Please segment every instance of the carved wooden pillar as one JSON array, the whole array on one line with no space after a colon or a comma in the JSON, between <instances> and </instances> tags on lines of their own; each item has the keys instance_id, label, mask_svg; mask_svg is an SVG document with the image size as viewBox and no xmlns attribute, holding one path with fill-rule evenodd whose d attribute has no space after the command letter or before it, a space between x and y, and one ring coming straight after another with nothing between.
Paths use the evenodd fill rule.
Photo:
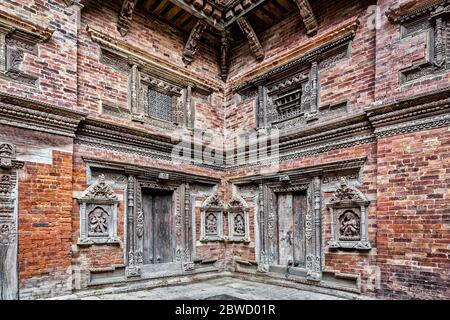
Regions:
<instances>
[{"instance_id":1,"label":"carved wooden pillar","mask_svg":"<svg viewBox=\"0 0 450 320\"><path fill-rule=\"evenodd\" d=\"M308 280L321 281L321 201L321 183L319 177L315 177L312 181L308 190L308 196L307 213L305 219L306 252L306 267L308 271L307 276Z\"/></svg>"},{"instance_id":2,"label":"carved wooden pillar","mask_svg":"<svg viewBox=\"0 0 450 320\"><path fill-rule=\"evenodd\" d=\"M141 79L140 72L137 65L135 63L130 70L129 83L129 107L131 112L134 116L138 116L144 113L143 107L143 103L141 103Z\"/></svg>"},{"instance_id":3,"label":"carved wooden pillar","mask_svg":"<svg viewBox=\"0 0 450 320\"><path fill-rule=\"evenodd\" d=\"M195 121L195 108L193 104L192 97L192 87L188 85L185 91L185 109L184 107L185 113L185 124L188 129L194 129Z\"/></svg>"},{"instance_id":4,"label":"carved wooden pillar","mask_svg":"<svg viewBox=\"0 0 450 320\"><path fill-rule=\"evenodd\" d=\"M257 121L257 128L263 128L267 127L268 122L267 119L267 99L266 90L264 86L260 86L259 85L258 90Z\"/></svg>"},{"instance_id":5,"label":"carved wooden pillar","mask_svg":"<svg viewBox=\"0 0 450 320\"><path fill-rule=\"evenodd\" d=\"M8 143L0 143L0 300L9 300L18 299L18 280L17 257L17 202L17 170L23 167L24 163L19 161L15 160L15 146Z\"/></svg>"},{"instance_id":6,"label":"carved wooden pillar","mask_svg":"<svg viewBox=\"0 0 450 320\"><path fill-rule=\"evenodd\" d=\"M311 90L310 105L311 115L313 115L317 114L318 110L318 98L319 82L318 84L319 78L319 72L318 63L314 62L311 67L310 78L310 86Z\"/></svg>"},{"instance_id":7,"label":"carved wooden pillar","mask_svg":"<svg viewBox=\"0 0 450 320\"><path fill-rule=\"evenodd\" d=\"M6 71L6 32L0 28L0 72L2 72Z\"/></svg>"},{"instance_id":8,"label":"carved wooden pillar","mask_svg":"<svg viewBox=\"0 0 450 320\"><path fill-rule=\"evenodd\" d=\"M141 275L141 267L139 263L138 251L136 247L136 243L135 220L136 210L137 182L134 176L130 175L128 178L127 193L127 255L127 275L128 277Z\"/></svg>"},{"instance_id":9,"label":"carved wooden pillar","mask_svg":"<svg viewBox=\"0 0 450 320\"><path fill-rule=\"evenodd\" d=\"M321 186L321 180L318 176L313 179L314 193L314 232L315 238L314 243L315 253L314 272L314 276L313 276L315 280L321 280L321 245L322 247L321 240L321 209L322 205Z\"/></svg>"},{"instance_id":10,"label":"carved wooden pillar","mask_svg":"<svg viewBox=\"0 0 450 320\"><path fill-rule=\"evenodd\" d=\"M277 212L277 197L271 188L265 186L265 196L266 201L265 205L266 211L266 222L267 220L266 229L266 254L269 264L271 264L278 261L278 252L276 236Z\"/></svg>"},{"instance_id":11,"label":"carved wooden pillar","mask_svg":"<svg viewBox=\"0 0 450 320\"><path fill-rule=\"evenodd\" d=\"M192 219L191 212L191 201L190 203L191 195L189 182L185 184L184 197L184 222L185 226L184 229L185 231L184 235L185 239L184 238L186 256L186 260L188 261L192 261L192 249L191 249L193 244L191 242L191 223Z\"/></svg>"}]
</instances>

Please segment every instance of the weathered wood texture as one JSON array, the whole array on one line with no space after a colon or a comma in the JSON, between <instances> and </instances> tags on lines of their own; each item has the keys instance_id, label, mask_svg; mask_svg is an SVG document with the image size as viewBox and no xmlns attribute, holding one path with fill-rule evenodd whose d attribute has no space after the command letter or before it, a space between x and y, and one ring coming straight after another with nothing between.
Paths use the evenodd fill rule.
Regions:
<instances>
[{"instance_id":1,"label":"weathered wood texture","mask_svg":"<svg viewBox=\"0 0 450 320\"><path fill-rule=\"evenodd\" d=\"M152 264L173 262L174 256L173 252L172 225L172 193L168 192L148 190L143 191L142 199L144 216L144 233L143 254L144 264Z\"/></svg>"}]
</instances>

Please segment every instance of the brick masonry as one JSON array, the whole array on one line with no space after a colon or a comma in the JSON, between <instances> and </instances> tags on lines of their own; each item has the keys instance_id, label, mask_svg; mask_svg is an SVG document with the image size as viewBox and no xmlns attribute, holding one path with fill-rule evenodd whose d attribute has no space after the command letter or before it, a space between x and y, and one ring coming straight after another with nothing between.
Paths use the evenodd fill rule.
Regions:
<instances>
[{"instance_id":1,"label":"brick masonry","mask_svg":"<svg viewBox=\"0 0 450 320\"><path fill-rule=\"evenodd\" d=\"M323 270L328 272L360 275L362 293L375 297L399 299L449 299L450 235L449 231L450 131L448 125L438 128L408 132L375 139L370 142L288 160L279 164L282 171L364 157L368 158L361 170L361 191L370 199L368 233L373 249L366 253L324 250ZM73 270L77 268L83 271L82 288L88 284L88 270L124 266L125 226L124 188L114 190L121 200L118 211L118 234L122 243L87 247L76 246L80 231L79 207L75 195L88 187L88 170L84 158L94 158L213 177L223 180L218 187L220 196L227 201L232 196L230 179L258 174L260 167L249 167L222 172L210 168L184 164L180 165L140 154L102 148L86 144L73 137L3 124L0 131L0 140L17 145L18 159L25 161L25 166L19 173L19 293L21 299L40 298L72 293L73 287ZM39 84L35 87L0 78L0 91L60 107L85 112L90 117L162 135L171 135L170 131L146 124L100 113L102 104L110 104L129 109L129 78L127 74L101 62L99 45L92 41L86 30L88 25L132 46L139 48L173 66L183 66L182 56L186 35L162 22L136 14L126 37L121 38L116 28L118 3L102 5L97 0L79 14L77 6L67 7L63 1L32 1L16 0L1 2L0 10L55 31L51 39L39 45L38 57L26 53L21 68L39 78ZM437 74L405 84L399 82L399 71L425 59L428 44L423 32L402 40L400 26L389 21L383 13L397 0L359 1L320 1L314 1L313 10L318 13L319 36L328 34L356 18L361 22L352 43L350 56L320 73L320 106L330 105L347 101L348 111L343 117L362 112L369 107L388 103L416 95L448 88L450 73ZM283 21L258 35L267 57L257 64L246 42L232 50L228 80L224 83L220 77L217 51L202 42L192 64L186 67L187 72L220 85L221 89L211 95L210 100L194 99L196 129L224 132L225 142L231 133L247 132L255 127L256 99L239 99L230 84L258 68L265 72L300 45L315 39L307 37L300 15L295 11ZM255 260L255 203L253 198L246 199L250 207L250 244L200 243L200 205L206 198L198 195L195 200L196 252L198 257L216 257L221 270L234 270L235 257L245 260ZM325 245L331 238L331 223L328 210L323 210L322 241ZM374 17L368 6L378 4L381 13L379 29L372 30L366 22ZM328 201L332 193L324 193L324 202Z\"/></svg>"}]
</instances>

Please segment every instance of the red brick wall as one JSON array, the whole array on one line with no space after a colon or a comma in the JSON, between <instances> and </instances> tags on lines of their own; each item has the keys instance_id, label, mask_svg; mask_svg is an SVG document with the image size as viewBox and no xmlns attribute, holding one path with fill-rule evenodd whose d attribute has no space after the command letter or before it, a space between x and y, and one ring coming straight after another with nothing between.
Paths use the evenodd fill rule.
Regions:
<instances>
[{"instance_id":1,"label":"red brick wall","mask_svg":"<svg viewBox=\"0 0 450 320\"><path fill-rule=\"evenodd\" d=\"M44 28L48 26L50 30L55 30L50 40L38 45L39 57L26 53L22 65L23 71L39 77L39 86L35 87L25 85L0 78L0 91L36 99L72 109L76 106L77 90L77 60L76 37L77 32L76 23L76 16L67 11L64 1L58 1L18 0L16 1L0 1L0 11L19 16L23 19Z\"/></svg>"},{"instance_id":2,"label":"red brick wall","mask_svg":"<svg viewBox=\"0 0 450 320\"><path fill-rule=\"evenodd\" d=\"M450 232L448 227L450 215L449 205L450 193L450 132L448 128L442 128L379 139L378 147L378 168L377 187L378 197L376 214L378 227L377 238L377 263L381 271L382 287L378 294L393 298L448 298L450 291L450 262L449 258Z\"/></svg>"},{"instance_id":3,"label":"red brick wall","mask_svg":"<svg viewBox=\"0 0 450 320\"><path fill-rule=\"evenodd\" d=\"M400 39L400 25L389 22L387 18L384 14L388 8L402 2L399 0L378 0L381 12L381 28L377 30L376 47L376 72L375 99L388 101L400 98L427 92L441 88L448 87L450 80L450 73L438 74L405 84L399 84L399 71L419 62L423 62L427 54L430 43L427 43L425 33L422 33L402 39Z\"/></svg>"},{"instance_id":4,"label":"red brick wall","mask_svg":"<svg viewBox=\"0 0 450 320\"><path fill-rule=\"evenodd\" d=\"M19 279L19 294L21 299L44 297L70 293L72 286L71 251L72 239L72 149L73 139L50 134L1 125L0 136L0 141L7 141L16 145L17 159L25 162L24 168L19 170L18 181L18 257Z\"/></svg>"},{"instance_id":5,"label":"red brick wall","mask_svg":"<svg viewBox=\"0 0 450 320\"><path fill-rule=\"evenodd\" d=\"M371 16L371 12L366 9L371 1L330 1L320 0L313 3L314 11L321 12L318 16L320 28L317 36L310 38L306 34L301 16L296 12L281 22L258 35L267 56L262 63L264 67L262 71L270 69L277 65L277 61L305 43L314 42L315 38L333 31L357 18L361 21L353 42L351 44L351 56L320 72L320 102L321 106L347 101L351 112L359 111L374 101L376 34L375 30L370 30L367 22ZM230 130L238 130L247 131L255 126L255 101L234 102L232 92L228 97L228 103L226 121L226 128ZM261 65L249 52L248 44L245 43L233 50L229 79L229 82L233 82Z\"/></svg>"}]
</instances>

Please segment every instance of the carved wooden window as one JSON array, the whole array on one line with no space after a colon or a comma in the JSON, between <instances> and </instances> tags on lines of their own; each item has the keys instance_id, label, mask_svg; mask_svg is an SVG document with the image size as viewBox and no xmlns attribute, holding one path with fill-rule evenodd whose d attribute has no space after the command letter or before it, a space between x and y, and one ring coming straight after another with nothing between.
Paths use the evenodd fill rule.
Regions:
<instances>
[{"instance_id":1,"label":"carved wooden window","mask_svg":"<svg viewBox=\"0 0 450 320\"><path fill-rule=\"evenodd\" d=\"M201 220L201 241L219 241L224 239L223 234L223 216L224 206L220 200L218 199L217 195L212 195L206 199L202 205Z\"/></svg>"},{"instance_id":2,"label":"carved wooden window","mask_svg":"<svg viewBox=\"0 0 450 320\"><path fill-rule=\"evenodd\" d=\"M393 18L389 15L394 21L402 23L401 30L401 38L404 39L425 32L428 34L428 39L429 43L427 47L428 52L427 57L427 61L416 64L400 71L400 82L403 83L413 81L441 72L447 72L450 68L450 5L438 5L424 10L413 15L407 15L396 18Z\"/></svg>"},{"instance_id":3,"label":"carved wooden window","mask_svg":"<svg viewBox=\"0 0 450 320\"><path fill-rule=\"evenodd\" d=\"M47 40L51 37L52 33L47 30L44 30L36 27L37 30L33 32L22 30L12 26L6 25L0 22L0 77L30 85L36 85L38 78L23 71L22 64L25 54L29 54L34 56L38 56L38 48L37 44Z\"/></svg>"},{"instance_id":4,"label":"carved wooden window","mask_svg":"<svg viewBox=\"0 0 450 320\"><path fill-rule=\"evenodd\" d=\"M349 186L345 178L342 178L340 187L334 193L329 205L330 209L332 226L332 239L329 243L330 249L352 249L367 250L371 249L371 245L368 239L368 224L367 209L370 202L366 198L356 187Z\"/></svg>"},{"instance_id":5,"label":"carved wooden window","mask_svg":"<svg viewBox=\"0 0 450 320\"><path fill-rule=\"evenodd\" d=\"M111 186L105 182L105 175L100 175L99 180L85 190L79 200L80 206L80 237L78 241L78 245L86 245L108 243L119 243L117 231L117 211L119 201Z\"/></svg>"},{"instance_id":6,"label":"carved wooden window","mask_svg":"<svg viewBox=\"0 0 450 320\"><path fill-rule=\"evenodd\" d=\"M237 241L248 242L250 241L249 228L249 209L247 204L244 199L240 197L236 197L227 205L228 217L228 241Z\"/></svg>"}]
</instances>

